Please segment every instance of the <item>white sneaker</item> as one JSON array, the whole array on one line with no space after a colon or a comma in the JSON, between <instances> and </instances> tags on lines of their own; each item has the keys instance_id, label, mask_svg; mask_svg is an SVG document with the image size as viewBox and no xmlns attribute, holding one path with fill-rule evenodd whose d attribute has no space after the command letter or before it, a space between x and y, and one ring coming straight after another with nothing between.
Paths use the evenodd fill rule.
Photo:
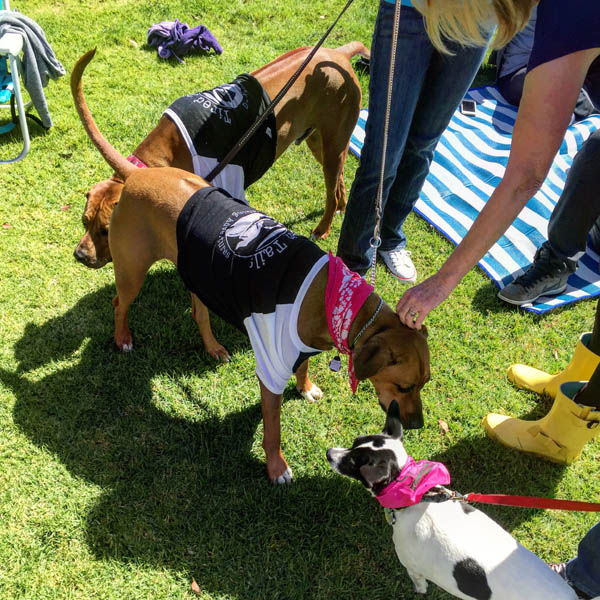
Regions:
<instances>
[{"instance_id":1,"label":"white sneaker","mask_svg":"<svg viewBox=\"0 0 600 600\"><path fill-rule=\"evenodd\" d=\"M398 249L389 251L379 250L379 254L390 272L403 283L414 283L417 278L417 271L411 259L411 252L405 249Z\"/></svg>"}]
</instances>

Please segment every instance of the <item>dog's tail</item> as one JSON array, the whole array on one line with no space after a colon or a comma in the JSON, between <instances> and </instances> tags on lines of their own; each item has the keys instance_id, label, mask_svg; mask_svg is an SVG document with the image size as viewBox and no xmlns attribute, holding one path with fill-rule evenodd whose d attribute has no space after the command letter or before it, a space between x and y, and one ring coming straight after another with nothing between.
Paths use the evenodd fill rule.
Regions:
<instances>
[{"instance_id":1,"label":"dog's tail","mask_svg":"<svg viewBox=\"0 0 600 600\"><path fill-rule=\"evenodd\" d=\"M86 67L95 55L96 49L93 49L82 56L77 62L72 70L70 83L75 105L83 125L88 135L103 157L118 175L125 181L131 172L135 171L136 167L128 161L106 140L97 127L90 112L82 90L81 79L84 71Z\"/></svg>"},{"instance_id":2,"label":"dog's tail","mask_svg":"<svg viewBox=\"0 0 600 600\"><path fill-rule=\"evenodd\" d=\"M359 54L366 59L370 59L370 50L366 48L362 42L358 41L353 41L337 48L336 49L337 51L342 53L349 59L358 54Z\"/></svg>"}]
</instances>

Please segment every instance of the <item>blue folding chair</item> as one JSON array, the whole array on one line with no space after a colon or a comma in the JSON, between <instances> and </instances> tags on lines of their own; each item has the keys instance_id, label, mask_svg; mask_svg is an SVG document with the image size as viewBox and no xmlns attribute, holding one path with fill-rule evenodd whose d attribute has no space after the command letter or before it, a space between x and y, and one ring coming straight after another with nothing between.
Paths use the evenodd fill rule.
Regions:
<instances>
[{"instance_id":1,"label":"blue folding chair","mask_svg":"<svg viewBox=\"0 0 600 600\"><path fill-rule=\"evenodd\" d=\"M0 160L0 163L12 163L23 159L29 151L30 141L26 117L26 110L32 102L25 104L22 97L19 76L21 69L21 62L20 55L23 45L23 37L18 33L8 32L0 37L0 109L9 109L11 113L11 122L0 126L0 134L6 133L14 129L17 123L20 127L23 140L23 148L19 155L9 160ZM0 0L0 11L10 11L9 0Z\"/></svg>"}]
</instances>

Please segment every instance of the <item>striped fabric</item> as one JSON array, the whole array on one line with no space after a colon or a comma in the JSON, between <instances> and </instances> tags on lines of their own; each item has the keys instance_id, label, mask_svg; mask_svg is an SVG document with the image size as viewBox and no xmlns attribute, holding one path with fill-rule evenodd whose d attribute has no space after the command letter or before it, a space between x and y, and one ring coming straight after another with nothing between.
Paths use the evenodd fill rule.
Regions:
<instances>
[{"instance_id":1,"label":"striped fabric","mask_svg":"<svg viewBox=\"0 0 600 600\"><path fill-rule=\"evenodd\" d=\"M516 116L516 108L506 102L494 86L470 89L465 97L473 99L477 104L476 116L464 116L457 110L437 146L430 171L414 210L456 245L461 241L503 175L508 158L513 127ZM528 203L509 229L481 260L478 264L500 289L517 277L530 265L537 248L547 239L548 220L563 188L567 173L578 150L590 134L600 127L600 115L594 115L569 127L559 152L541 189ZM580 260L578 271L570 276L565 293L556 296L540 297L533 304L523 305L524 309L537 313L543 313L556 307L600 294L599 256L588 247L586 255ZM369 111L362 109L349 148L358 157L364 141L364 128Z\"/></svg>"}]
</instances>

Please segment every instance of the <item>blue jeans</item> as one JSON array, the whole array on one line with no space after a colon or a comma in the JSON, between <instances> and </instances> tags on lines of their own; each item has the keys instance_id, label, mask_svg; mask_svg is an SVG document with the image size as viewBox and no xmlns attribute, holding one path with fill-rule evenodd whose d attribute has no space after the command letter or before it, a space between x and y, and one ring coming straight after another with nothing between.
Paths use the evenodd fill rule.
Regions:
<instances>
[{"instance_id":1,"label":"blue jeans","mask_svg":"<svg viewBox=\"0 0 600 600\"><path fill-rule=\"evenodd\" d=\"M486 47L461 47L456 44L447 43L454 55L445 55L435 50L427 35L422 16L415 8L402 6L394 78L382 201L381 249L389 251L405 247L407 241L401 227L416 201L428 172L436 144L477 72L485 54ZM340 235L337 252L350 268L364 275L370 265L373 250L370 245L375 223L375 205L379 181L388 83L388 74L395 4L381 1L377 16L371 50L369 96L369 111L360 163L353 182Z\"/></svg>"},{"instance_id":2,"label":"blue jeans","mask_svg":"<svg viewBox=\"0 0 600 600\"><path fill-rule=\"evenodd\" d=\"M567 581L576 588L581 591L592 597L600 595L600 521L589 530L579 544L577 557L568 562L566 569Z\"/></svg>"}]
</instances>

